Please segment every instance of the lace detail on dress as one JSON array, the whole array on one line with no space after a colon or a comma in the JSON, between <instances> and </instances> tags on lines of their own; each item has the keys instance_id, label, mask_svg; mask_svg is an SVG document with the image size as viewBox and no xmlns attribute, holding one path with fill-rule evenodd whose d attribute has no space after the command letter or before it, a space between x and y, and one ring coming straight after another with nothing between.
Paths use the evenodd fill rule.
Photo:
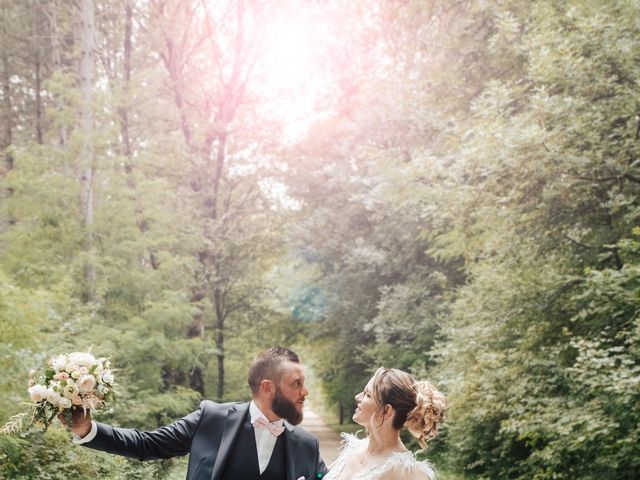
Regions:
<instances>
[{"instance_id":1,"label":"lace detail on dress","mask_svg":"<svg viewBox=\"0 0 640 480\"><path fill-rule=\"evenodd\" d=\"M408 452L397 452L392 454L383 462L370 469L361 472L352 479L355 480L374 480L378 479L385 473L394 470L398 472L412 473L418 471L424 473L429 480L436 480L434 469L428 461L418 461L413 453ZM352 434L345 433L341 433L342 440L341 444L342 451L329 472L324 478L324 480L336 480L344 468L348 461L350 453L366 446L367 439L361 439Z\"/></svg>"}]
</instances>

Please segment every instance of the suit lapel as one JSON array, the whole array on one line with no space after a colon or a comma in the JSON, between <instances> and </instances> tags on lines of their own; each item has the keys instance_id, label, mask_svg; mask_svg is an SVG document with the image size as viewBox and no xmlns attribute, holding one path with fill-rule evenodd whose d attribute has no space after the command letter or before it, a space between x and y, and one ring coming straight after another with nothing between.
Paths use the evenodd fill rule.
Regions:
<instances>
[{"instance_id":1,"label":"suit lapel","mask_svg":"<svg viewBox=\"0 0 640 480\"><path fill-rule=\"evenodd\" d=\"M220 444L213 468L211 480L220 480L230 453L234 442L238 434L243 421L248 413L249 404L243 404L232 407L228 411Z\"/></svg>"},{"instance_id":2,"label":"suit lapel","mask_svg":"<svg viewBox=\"0 0 640 480\"><path fill-rule=\"evenodd\" d=\"M296 480L295 475L295 461L297 453L297 449L298 443L297 434L293 427L285 422L285 426L286 428L284 434L285 438L286 464L287 480Z\"/></svg>"}]
</instances>

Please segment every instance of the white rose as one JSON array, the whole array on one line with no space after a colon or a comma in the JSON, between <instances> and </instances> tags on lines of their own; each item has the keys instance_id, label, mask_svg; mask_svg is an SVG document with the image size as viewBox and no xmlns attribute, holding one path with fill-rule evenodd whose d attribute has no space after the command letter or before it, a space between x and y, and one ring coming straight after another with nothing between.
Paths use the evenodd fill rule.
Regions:
<instances>
[{"instance_id":1,"label":"white rose","mask_svg":"<svg viewBox=\"0 0 640 480\"><path fill-rule=\"evenodd\" d=\"M95 386L95 376L86 374L88 375L82 375L79 379L77 384L80 392L85 393L92 391Z\"/></svg>"},{"instance_id":2,"label":"white rose","mask_svg":"<svg viewBox=\"0 0 640 480\"><path fill-rule=\"evenodd\" d=\"M48 391L46 387L42 385L37 384L29 388L29 392L31 400L35 402L39 402L43 400L47 397L47 393Z\"/></svg>"},{"instance_id":3,"label":"white rose","mask_svg":"<svg viewBox=\"0 0 640 480\"><path fill-rule=\"evenodd\" d=\"M81 375L85 375L89 373L89 369L87 367L81 366L78 371Z\"/></svg>"},{"instance_id":4,"label":"white rose","mask_svg":"<svg viewBox=\"0 0 640 480\"><path fill-rule=\"evenodd\" d=\"M61 398L60 398L58 406L63 409L66 409L71 408L72 404L72 402L69 398L63 397Z\"/></svg>"},{"instance_id":5,"label":"white rose","mask_svg":"<svg viewBox=\"0 0 640 480\"><path fill-rule=\"evenodd\" d=\"M47 397L46 397L48 402L56 407L59 403L60 399L60 394L55 391L51 389L50 388L47 392Z\"/></svg>"},{"instance_id":6,"label":"white rose","mask_svg":"<svg viewBox=\"0 0 640 480\"><path fill-rule=\"evenodd\" d=\"M88 368L96 364L96 359L92 354L85 352L74 352L69 355L70 361L80 366L84 366L84 367Z\"/></svg>"},{"instance_id":7,"label":"white rose","mask_svg":"<svg viewBox=\"0 0 640 480\"><path fill-rule=\"evenodd\" d=\"M105 383L109 384L113 384L114 380L114 378L113 374L109 371L105 371L102 375L102 381Z\"/></svg>"},{"instance_id":8,"label":"white rose","mask_svg":"<svg viewBox=\"0 0 640 480\"><path fill-rule=\"evenodd\" d=\"M60 355L56 357L55 357L51 363L52 366L55 371L59 371L64 370L67 364L67 359L65 355Z\"/></svg>"}]
</instances>

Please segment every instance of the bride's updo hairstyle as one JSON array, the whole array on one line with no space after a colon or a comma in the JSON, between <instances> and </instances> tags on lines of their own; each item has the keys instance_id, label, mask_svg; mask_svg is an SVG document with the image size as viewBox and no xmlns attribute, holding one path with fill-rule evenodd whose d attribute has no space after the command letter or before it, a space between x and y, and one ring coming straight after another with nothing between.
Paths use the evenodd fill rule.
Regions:
<instances>
[{"instance_id":1,"label":"bride's updo hairstyle","mask_svg":"<svg viewBox=\"0 0 640 480\"><path fill-rule=\"evenodd\" d=\"M372 394L379 407L379 412L383 411L386 405L391 405L396 412L392 420L392 427L397 430L406 427L413 436L417 439L422 449L426 448L426 443L437 436L439 424L443 421L447 405L446 397L427 381L416 381L409 373L396 369L379 368L374 374Z\"/></svg>"}]
</instances>

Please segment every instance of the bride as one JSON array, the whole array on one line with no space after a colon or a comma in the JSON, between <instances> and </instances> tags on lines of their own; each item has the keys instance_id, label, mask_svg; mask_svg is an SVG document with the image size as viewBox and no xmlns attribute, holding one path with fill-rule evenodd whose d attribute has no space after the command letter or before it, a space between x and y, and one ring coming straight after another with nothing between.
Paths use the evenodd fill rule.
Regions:
<instances>
[{"instance_id":1,"label":"bride","mask_svg":"<svg viewBox=\"0 0 640 480\"><path fill-rule=\"evenodd\" d=\"M342 434L345 440L343 449L338 459L334 462L324 480L356 480L360 479L375 480L435 480L435 475L430 463L417 461L415 456L405 447L400 438L400 431L405 426L417 440L422 448L426 448L426 442L436 437L439 425L443 419L446 408L446 398L432 385L425 381L417 381L409 374L400 370L380 368L375 373L362 392L355 397L358 404L352 420L366 428L367 438L359 439L353 435Z\"/></svg>"}]
</instances>

